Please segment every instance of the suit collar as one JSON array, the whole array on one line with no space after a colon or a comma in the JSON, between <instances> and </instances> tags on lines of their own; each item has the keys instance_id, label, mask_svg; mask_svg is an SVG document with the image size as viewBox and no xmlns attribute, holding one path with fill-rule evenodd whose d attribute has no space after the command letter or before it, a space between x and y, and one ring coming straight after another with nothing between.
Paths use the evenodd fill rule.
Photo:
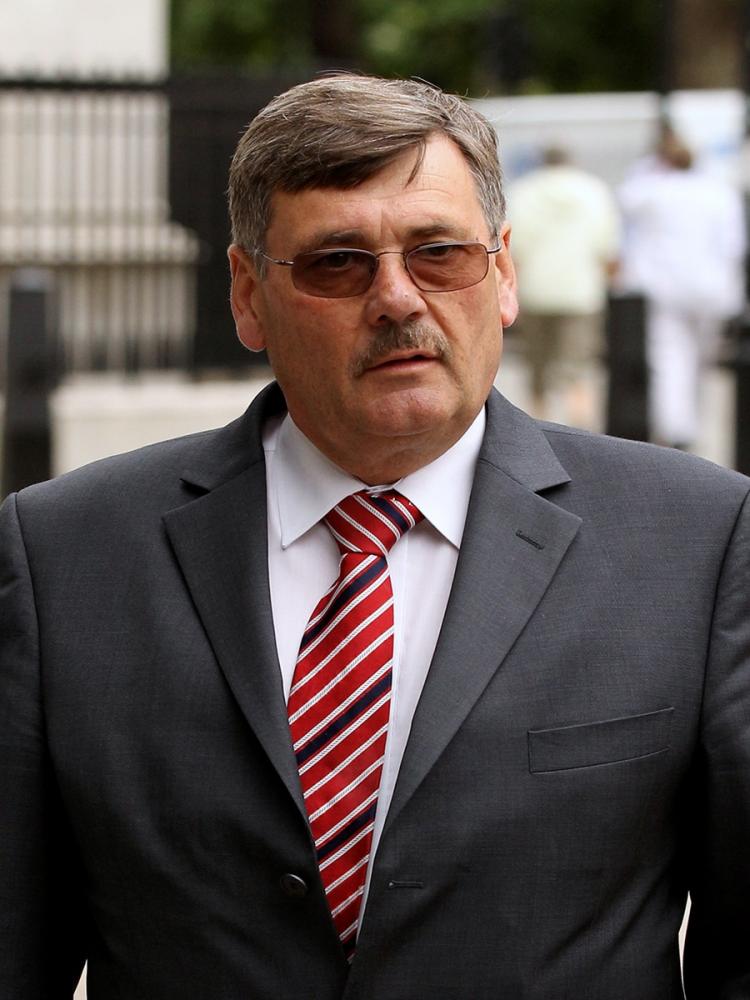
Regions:
<instances>
[{"instance_id":1,"label":"suit collar","mask_svg":"<svg viewBox=\"0 0 750 1000\"><path fill-rule=\"evenodd\" d=\"M530 491L536 493L571 481L570 477L557 458L539 424L527 414L513 405L498 392L493 389L487 402L487 426L480 459Z\"/></svg>"},{"instance_id":2,"label":"suit collar","mask_svg":"<svg viewBox=\"0 0 750 1000\"><path fill-rule=\"evenodd\" d=\"M289 731L275 640L268 576L265 464L262 443L263 421L284 410L283 395L274 383L259 394L244 415L226 427L201 437L181 478L200 495L163 515L165 527L191 596L224 677L248 723L302 813L306 817Z\"/></svg>"},{"instance_id":3,"label":"suit collar","mask_svg":"<svg viewBox=\"0 0 750 1000\"><path fill-rule=\"evenodd\" d=\"M203 492L210 492L233 479L263 459L262 432L266 420L283 415L286 409L283 395L277 383L272 382L258 394L244 414L224 427L203 435L181 477L183 482Z\"/></svg>"}]
</instances>

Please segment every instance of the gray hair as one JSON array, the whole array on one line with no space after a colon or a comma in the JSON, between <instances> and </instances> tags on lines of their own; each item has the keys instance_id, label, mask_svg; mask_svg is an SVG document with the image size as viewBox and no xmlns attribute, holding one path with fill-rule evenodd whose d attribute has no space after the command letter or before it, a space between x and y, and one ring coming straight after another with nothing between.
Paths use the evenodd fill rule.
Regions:
<instances>
[{"instance_id":1,"label":"gray hair","mask_svg":"<svg viewBox=\"0 0 750 1000\"><path fill-rule=\"evenodd\" d=\"M493 237L497 235L506 211L495 131L488 121L459 98L420 80L394 80L344 73L319 78L294 87L273 99L248 126L238 145L230 168L229 203L233 241L254 255L262 274L261 252L270 221L271 199L275 191L291 193L318 187L352 188L371 177L408 150L415 149L419 155L413 172L419 169L427 140L434 134L445 134L459 147L474 178L480 205Z\"/></svg>"}]
</instances>

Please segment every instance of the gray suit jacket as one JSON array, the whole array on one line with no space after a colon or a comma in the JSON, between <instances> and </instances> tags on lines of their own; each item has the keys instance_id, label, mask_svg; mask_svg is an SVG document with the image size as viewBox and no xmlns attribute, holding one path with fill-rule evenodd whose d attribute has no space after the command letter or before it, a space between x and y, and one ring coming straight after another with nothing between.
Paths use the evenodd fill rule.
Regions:
<instances>
[{"instance_id":1,"label":"gray suit jacket","mask_svg":"<svg viewBox=\"0 0 750 1000\"><path fill-rule=\"evenodd\" d=\"M148 448L31 488L5 502L0 531L0 996L5 1000L68 999L85 956L89 961L89 1000L669 1000L682 997L677 934L688 888L694 901L687 953L687 997L733 1000L750 997L750 480L681 454L534 422L493 392L453 590L379 847L356 958L349 972L325 904L290 745L269 602L262 420L284 403L274 386L228 428Z\"/></svg>"}]
</instances>

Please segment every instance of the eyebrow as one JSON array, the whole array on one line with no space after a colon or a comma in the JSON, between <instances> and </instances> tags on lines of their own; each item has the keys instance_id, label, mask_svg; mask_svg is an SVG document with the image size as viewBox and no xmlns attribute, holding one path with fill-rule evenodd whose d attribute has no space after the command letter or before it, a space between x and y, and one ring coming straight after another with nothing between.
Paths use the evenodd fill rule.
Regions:
<instances>
[{"instance_id":1,"label":"eyebrow","mask_svg":"<svg viewBox=\"0 0 750 1000\"><path fill-rule=\"evenodd\" d=\"M361 229L346 229L348 230L322 231L312 234L299 252L304 252L331 247L358 247L371 242ZM439 239L458 240L471 239L466 229L454 221L442 220L435 220L420 226L414 227L407 232L405 241Z\"/></svg>"},{"instance_id":2,"label":"eyebrow","mask_svg":"<svg viewBox=\"0 0 750 1000\"><path fill-rule=\"evenodd\" d=\"M312 235L309 239L305 241L304 250L314 250L329 247L350 247L366 241L363 232L357 229L333 231L318 232Z\"/></svg>"}]
</instances>

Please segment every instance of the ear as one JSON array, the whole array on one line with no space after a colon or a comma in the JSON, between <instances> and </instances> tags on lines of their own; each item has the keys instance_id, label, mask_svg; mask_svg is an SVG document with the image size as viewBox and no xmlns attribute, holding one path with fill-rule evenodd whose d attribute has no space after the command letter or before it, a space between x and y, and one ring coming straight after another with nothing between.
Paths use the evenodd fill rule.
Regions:
<instances>
[{"instance_id":1,"label":"ear","mask_svg":"<svg viewBox=\"0 0 750 1000\"><path fill-rule=\"evenodd\" d=\"M254 352L262 351L265 347L265 338L262 321L258 313L258 293L260 282L255 265L250 255L237 244L232 244L227 251L230 265L231 277L230 303L238 338L247 349Z\"/></svg>"},{"instance_id":2,"label":"ear","mask_svg":"<svg viewBox=\"0 0 750 1000\"><path fill-rule=\"evenodd\" d=\"M505 222L500 233L499 242L502 243L503 249L493 257L495 266L501 318L503 329L511 326L518 313L517 289L515 269L510 251L510 240L511 228L509 224Z\"/></svg>"}]
</instances>

